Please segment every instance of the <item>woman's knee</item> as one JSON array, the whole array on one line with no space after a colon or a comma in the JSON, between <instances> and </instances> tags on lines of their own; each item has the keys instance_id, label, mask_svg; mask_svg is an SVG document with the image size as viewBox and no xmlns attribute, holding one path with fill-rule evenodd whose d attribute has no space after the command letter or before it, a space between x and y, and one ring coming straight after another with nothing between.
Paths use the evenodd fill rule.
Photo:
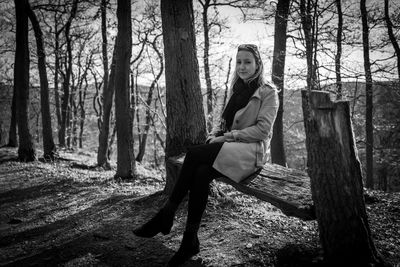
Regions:
<instances>
[{"instance_id":1,"label":"woman's knee","mask_svg":"<svg viewBox=\"0 0 400 267\"><path fill-rule=\"evenodd\" d=\"M207 184L207 185L215 178L214 172L215 174L213 167L210 165L206 164L202 164L197 167L194 177L194 186L201 186L203 183L204 185Z\"/></svg>"},{"instance_id":2,"label":"woman's knee","mask_svg":"<svg viewBox=\"0 0 400 267\"><path fill-rule=\"evenodd\" d=\"M214 143L212 144L206 144L193 146L188 148L185 159L186 162L192 164L212 164L214 161L222 146L222 143Z\"/></svg>"}]
</instances>

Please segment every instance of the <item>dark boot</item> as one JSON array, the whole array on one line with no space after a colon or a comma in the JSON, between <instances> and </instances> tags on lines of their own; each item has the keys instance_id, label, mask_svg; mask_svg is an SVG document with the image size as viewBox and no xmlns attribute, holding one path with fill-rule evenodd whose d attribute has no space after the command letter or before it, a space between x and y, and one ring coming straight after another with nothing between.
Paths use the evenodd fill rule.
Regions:
<instances>
[{"instance_id":1,"label":"dark boot","mask_svg":"<svg viewBox=\"0 0 400 267\"><path fill-rule=\"evenodd\" d=\"M180 247L176 253L173 256L168 263L168 267L173 267L178 266L182 264L198 253L199 253L200 249L200 245L197 234L197 231L193 232L184 231L183 238Z\"/></svg>"},{"instance_id":2,"label":"dark boot","mask_svg":"<svg viewBox=\"0 0 400 267\"><path fill-rule=\"evenodd\" d=\"M163 235L169 234L172 227L176 209L177 209L177 205L169 201L168 201L164 207L149 221L140 227L133 230L133 232L136 236L143 237L152 237L156 235L161 232Z\"/></svg>"}]
</instances>

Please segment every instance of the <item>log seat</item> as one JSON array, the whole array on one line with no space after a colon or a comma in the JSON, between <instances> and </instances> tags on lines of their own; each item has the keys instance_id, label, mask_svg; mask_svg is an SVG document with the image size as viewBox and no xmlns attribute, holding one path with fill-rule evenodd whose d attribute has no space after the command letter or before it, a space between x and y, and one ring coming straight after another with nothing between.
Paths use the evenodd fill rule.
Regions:
<instances>
[{"instance_id":1,"label":"log seat","mask_svg":"<svg viewBox=\"0 0 400 267\"><path fill-rule=\"evenodd\" d=\"M306 221L316 219L311 193L310 184L310 179L306 172L281 166L276 164L266 163L264 167L241 182L237 183L225 177L221 177L216 180L223 182L232 186L239 191L245 194L257 197L259 199L270 203L281 210L285 215L299 218ZM169 172L178 175L184 160L185 154L175 157L171 157L167 159L167 168L169 168Z\"/></svg>"}]
</instances>

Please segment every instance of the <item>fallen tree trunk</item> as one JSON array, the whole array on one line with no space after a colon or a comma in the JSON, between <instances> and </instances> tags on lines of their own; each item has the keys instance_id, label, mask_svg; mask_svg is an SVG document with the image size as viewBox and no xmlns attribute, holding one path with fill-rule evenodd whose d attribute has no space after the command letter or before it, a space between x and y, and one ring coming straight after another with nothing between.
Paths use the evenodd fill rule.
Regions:
<instances>
[{"instance_id":1,"label":"fallen tree trunk","mask_svg":"<svg viewBox=\"0 0 400 267\"><path fill-rule=\"evenodd\" d=\"M262 200L270 203L280 209L285 215L297 217L303 220L315 220L315 215L312 200L310 186L310 180L306 173L301 171L284 167L277 164L273 164L267 163L259 172L255 173L240 183L237 183L226 177L221 177L216 179L232 186L242 193L254 196ZM167 164L170 174L177 178L185 156L184 154L178 157L172 157L168 159L169 164Z\"/></svg>"}]
</instances>

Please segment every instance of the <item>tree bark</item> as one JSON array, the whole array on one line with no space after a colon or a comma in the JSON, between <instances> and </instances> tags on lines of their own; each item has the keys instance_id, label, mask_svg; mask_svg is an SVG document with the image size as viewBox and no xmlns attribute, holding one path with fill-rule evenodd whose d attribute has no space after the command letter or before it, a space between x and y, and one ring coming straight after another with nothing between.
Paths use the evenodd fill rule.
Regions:
<instances>
[{"instance_id":1,"label":"tree bark","mask_svg":"<svg viewBox=\"0 0 400 267\"><path fill-rule=\"evenodd\" d=\"M393 24L390 18L389 11L389 0L385 0L384 3L385 21L387 26L389 38L394 48L397 59L397 68L399 80L400 82L400 47L395 35L394 36L393 28Z\"/></svg>"},{"instance_id":2,"label":"tree bark","mask_svg":"<svg viewBox=\"0 0 400 267\"><path fill-rule=\"evenodd\" d=\"M317 84L316 69L314 56L316 52L316 47L314 46L316 35L315 31L313 29L312 17L311 13L312 9L312 0L307 0L307 5L305 0L300 0L300 6L301 22L304 34L305 41L306 45L307 72L307 86L309 90L317 89Z\"/></svg>"},{"instance_id":3,"label":"tree bark","mask_svg":"<svg viewBox=\"0 0 400 267\"><path fill-rule=\"evenodd\" d=\"M373 172L373 107L373 94L372 81L371 66L369 54L369 29L368 22L367 18L368 14L366 7L366 0L360 0L360 8L362 20L362 34L363 46L364 66L366 82L366 102L365 106L366 110L365 118L366 142L365 141L366 149L366 187L371 189L374 187Z\"/></svg>"},{"instance_id":4,"label":"tree bark","mask_svg":"<svg viewBox=\"0 0 400 267\"><path fill-rule=\"evenodd\" d=\"M110 119L112 106L115 87L115 66L116 62L115 55L117 48L115 44L112 61L110 76L108 81L108 85L106 88L103 84L103 111L102 116L103 114L99 138L99 145L97 157L97 165L102 166L107 169L111 168L108 155L109 146L108 145L109 141L110 123Z\"/></svg>"},{"instance_id":5,"label":"tree bark","mask_svg":"<svg viewBox=\"0 0 400 267\"><path fill-rule=\"evenodd\" d=\"M131 11L131 0L118 0L117 14L118 22L118 29L116 45L115 88L116 125L117 129L117 171L115 176L124 179L129 179L134 177L136 173L136 168L133 150L134 146L133 131L133 113L130 106L131 102L129 83L130 64L132 40Z\"/></svg>"},{"instance_id":6,"label":"tree bark","mask_svg":"<svg viewBox=\"0 0 400 267\"><path fill-rule=\"evenodd\" d=\"M199 69L196 54L196 46L194 30L194 21L192 0L186 0L182 1L176 0L162 0L161 5L162 25L164 41L166 90L167 124L166 149L166 157L176 156L184 152L187 146L204 143L206 136L206 127L199 76ZM167 180L165 188L166 193L170 193L175 182L169 174L167 162Z\"/></svg>"},{"instance_id":7,"label":"tree bark","mask_svg":"<svg viewBox=\"0 0 400 267\"><path fill-rule=\"evenodd\" d=\"M349 101L343 101L331 102L329 92L313 91L309 93L302 91L303 109L306 134L306 144L308 156L307 168L311 181L311 188L319 229L321 243L324 251L324 260L330 266L376 266L380 261L371 236L364 202L361 166L358 157L351 123Z\"/></svg>"},{"instance_id":8,"label":"tree bark","mask_svg":"<svg viewBox=\"0 0 400 267\"><path fill-rule=\"evenodd\" d=\"M43 40L43 34L36 16L28 3L28 15L32 24L34 31L36 39L37 50L38 60L38 65L40 80L40 90L42 126L43 148L44 153L43 158L49 160L53 160L56 152L56 147L53 139L51 117L50 111L49 96L49 90L47 73L46 66L46 58L44 45Z\"/></svg>"},{"instance_id":9,"label":"tree bark","mask_svg":"<svg viewBox=\"0 0 400 267\"><path fill-rule=\"evenodd\" d=\"M206 86L207 116L206 120L207 122L207 128L208 132L211 132L213 125L213 100L212 83L210 75L209 56L210 43L209 38L208 12L208 9L210 5L210 0L205 0L203 5L201 1L203 7L202 18L203 25L204 41L204 53L203 57Z\"/></svg>"},{"instance_id":10,"label":"tree bark","mask_svg":"<svg viewBox=\"0 0 400 267\"><path fill-rule=\"evenodd\" d=\"M225 88L224 93L224 94L221 107L220 114L222 114L224 109L226 105L227 100L229 91L229 84L228 86L229 80L231 69L232 56L229 60L228 65L228 70L226 75L226 79L224 83Z\"/></svg>"},{"instance_id":11,"label":"tree bark","mask_svg":"<svg viewBox=\"0 0 400 267\"><path fill-rule=\"evenodd\" d=\"M79 109L80 113L79 120L79 137L78 135L79 148L83 148L83 138L84 126L86 115L85 104L87 93L88 87L89 85L87 79L87 71L89 67L88 65L84 75L85 86L84 87L82 91L82 84L80 85L79 94ZM92 65L91 61L92 59L91 58L88 63L88 64Z\"/></svg>"},{"instance_id":12,"label":"tree bark","mask_svg":"<svg viewBox=\"0 0 400 267\"><path fill-rule=\"evenodd\" d=\"M16 98L17 96L16 87L14 83L13 90L13 95L11 109L11 117L9 133L9 138L7 146L12 147L18 147L17 130L17 115L16 108L17 110L16 103Z\"/></svg>"},{"instance_id":13,"label":"tree bark","mask_svg":"<svg viewBox=\"0 0 400 267\"><path fill-rule=\"evenodd\" d=\"M107 29L107 6L108 0L101 0L101 25L102 43L103 69L104 73L103 78L103 88L108 88L108 77L109 73L108 66L108 50Z\"/></svg>"},{"instance_id":14,"label":"tree bark","mask_svg":"<svg viewBox=\"0 0 400 267\"><path fill-rule=\"evenodd\" d=\"M68 127L69 123L69 118L71 117L69 104L70 98L70 79L72 71L72 46L70 32L72 21L75 18L77 10L78 0L75 0L73 3L70 16L66 24L64 33L66 38L67 54L67 58L66 71L63 83L63 92L64 92L61 105L61 124L59 136L59 144L61 147L65 147L65 143L66 131ZM69 147L70 143L68 142L67 146Z\"/></svg>"},{"instance_id":15,"label":"tree bark","mask_svg":"<svg viewBox=\"0 0 400 267\"><path fill-rule=\"evenodd\" d=\"M19 160L24 162L33 161L36 159L36 154L33 141L29 129L28 102L29 104L29 68L30 64L29 53L28 30L28 0L15 0L16 20L16 46L14 70L14 83L16 90L16 104L18 132L19 139L18 158Z\"/></svg>"},{"instance_id":16,"label":"tree bark","mask_svg":"<svg viewBox=\"0 0 400 267\"><path fill-rule=\"evenodd\" d=\"M60 144L61 136L61 126L62 122L61 113L60 99L59 92L59 69L60 65L59 60L60 62L59 55L59 37L60 33L58 29L58 25L57 16L55 13L55 19L54 17L55 25L54 24L55 32L55 42L54 55L55 59L54 76L54 87L55 101L55 105L57 121L57 126L58 140Z\"/></svg>"},{"instance_id":17,"label":"tree bark","mask_svg":"<svg viewBox=\"0 0 400 267\"><path fill-rule=\"evenodd\" d=\"M273 128L273 136L271 142L271 158L272 162L286 167L286 158L284 145L283 122L283 116L284 108L283 110L284 87L284 75L286 51L287 27L287 21L289 13L290 0L279 0L277 4L277 8L275 16L275 25L274 48L272 67L272 81L276 86L279 91L279 101L280 103L277 115Z\"/></svg>"},{"instance_id":18,"label":"tree bark","mask_svg":"<svg viewBox=\"0 0 400 267\"><path fill-rule=\"evenodd\" d=\"M336 3L338 15L338 27L336 41L337 47L337 51L335 57L335 65L336 77L336 81L337 99L341 99L342 97L342 92L341 71L341 65L342 45L342 41L343 21L343 15L341 5L341 0L336 0Z\"/></svg>"}]
</instances>

